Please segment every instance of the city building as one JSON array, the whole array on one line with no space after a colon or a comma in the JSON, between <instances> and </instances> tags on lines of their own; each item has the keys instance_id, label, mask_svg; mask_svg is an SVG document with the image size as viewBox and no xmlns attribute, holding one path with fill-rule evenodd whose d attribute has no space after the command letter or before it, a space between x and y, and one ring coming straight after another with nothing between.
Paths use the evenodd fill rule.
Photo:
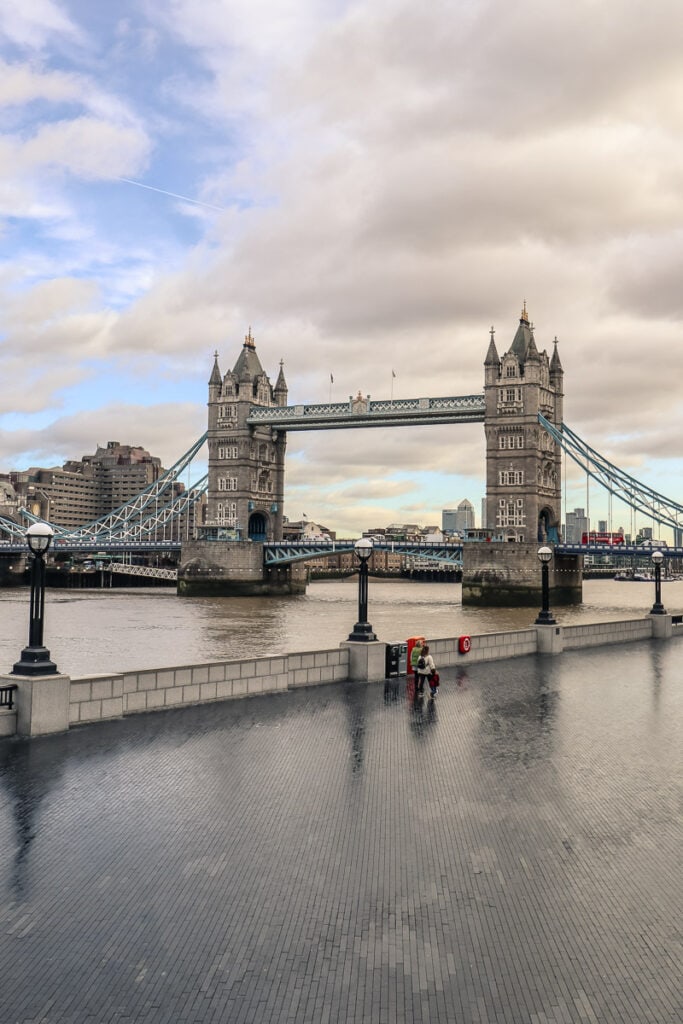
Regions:
<instances>
[{"instance_id":1,"label":"city building","mask_svg":"<svg viewBox=\"0 0 683 1024\"><path fill-rule=\"evenodd\" d=\"M16 515L18 507L18 501L15 489L11 483L7 480L0 478L0 516L14 520L16 520Z\"/></svg>"},{"instance_id":2,"label":"city building","mask_svg":"<svg viewBox=\"0 0 683 1024\"><path fill-rule=\"evenodd\" d=\"M14 495L12 518L18 519L18 510L23 507L33 515L59 526L77 528L105 516L134 498L163 475L164 470L159 459L140 446L124 444L114 440L103 446L98 446L94 454L84 456L79 460L68 460L61 468L32 467L23 471L12 471L0 475L0 483L6 495L10 487ZM194 513L190 511L176 527L182 537L194 527ZM173 486L173 494L178 495L185 490L183 483L177 482Z\"/></svg>"},{"instance_id":3,"label":"city building","mask_svg":"<svg viewBox=\"0 0 683 1024\"><path fill-rule=\"evenodd\" d=\"M575 508L573 512L566 511L565 536L566 543L576 544L580 544L582 540L582 536L589 532L589 521L583 508Z\"/></svg>"},{"instance_id":4,"label":"city building","mask_svg":"<svg viewBox=\"0 0 683 1024\"><path fill-rule=\"evenodd\" d=\"M319 540L332 541L336 539L336 533L324 526L306 518L298 521L290 521L284 516L283 529L283 535L282 539L285 541L312 541Z\"/></svg>"},{"instance_id":5,"label":"city building","mask_svg":"<svg viewBox=\"0 0 683 1024\"><path fill-rule=\"evenodd\" d=\"M459 504L456 509L444 509L442 512L442 529L444 533L457 533L462 536L465 530L472 529L476 526L474 507L472 503L467 499L463 499Z\"/></svg>"}]
</instances>

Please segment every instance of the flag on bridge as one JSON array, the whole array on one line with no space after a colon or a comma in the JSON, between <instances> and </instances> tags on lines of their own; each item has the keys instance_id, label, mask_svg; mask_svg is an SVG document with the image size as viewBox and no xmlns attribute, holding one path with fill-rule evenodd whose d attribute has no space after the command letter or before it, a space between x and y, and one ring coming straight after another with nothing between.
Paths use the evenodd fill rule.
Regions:
<instances>
[{"instance_id":1,"label":"flag on bridge","mask_svg":"<svg viewBox=\"0 0 683 1024\"><path fill-rule=\"evenodd\" d=\"M330 373L330 383L334 383L334 379L332 373Z\"/></svg>"},{"instance_id":2,"label":"flag on bridge","mask_svg":"<svg viewBox=\"0 0 683 1024\"><path fill-rule=\"evenodd\" d=\"M395 378L396 376L396 374L394 370L392 368L392 378Z\"/></svg>"}]
</instances>

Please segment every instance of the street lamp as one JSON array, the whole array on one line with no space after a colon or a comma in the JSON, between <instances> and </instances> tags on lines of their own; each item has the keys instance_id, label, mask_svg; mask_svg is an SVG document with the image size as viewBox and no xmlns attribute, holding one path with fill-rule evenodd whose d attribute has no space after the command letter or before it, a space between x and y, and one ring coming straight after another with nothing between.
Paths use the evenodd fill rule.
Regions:
<instances>
[{"instance_id":1,"label":"street lamp","mask_svg":"<svg viewBox=\"0 0 683 1024\"><path fill-rule=\"evenodd\" d=\"M39 522L31 525L28 529L26 535L27 544L33 556L31 568L30 619L28 646L23 649L20 660L13 667L13 674L30 676L54 674L58 672L57 666L50 660L50 651L43 646L43 631L45 584L45 566L44 557L54 535L52 528L45 522Z\"/></svg>"},{"instance_id":2,"label":"street lamp","mask_svg":"<svg viewBox=\"0 0 683 1024\"><path fill-rule=\"evenodd\" d=\"M369 538L362 538L355 542L354 549L359 561L359 587L358 610L358 621L349 637L349 641L356 641L363 642L376 641L377 637L367 619L368 591L368 561L372 553L373 543Z\"/></svg>"},{"instance_id":3,"label":"street lamp","mask_svg":"<svg viewBox=\"0 0 683 1024\"><path fill-rule=\"evenodd\" d=\"M552 558L552 551L548 546L544 546L538 549L537 555L541 563L542 577L542 608L534 624L555 624L556 622L549 609L549 564Z\"/></svg>"},{"instance_id":4,"label":"street lamp","mask_svg":"<svg viewBox=\"0 0 683 1024\"><path fill-rule=\"evenodd\" d=\"M651 559L654 565L655 575L655 602L651 610L651 614L667 614L661 600L661 569L664 556L660 550L654 550L651 555Z\"/></svg>"}]
</instances>

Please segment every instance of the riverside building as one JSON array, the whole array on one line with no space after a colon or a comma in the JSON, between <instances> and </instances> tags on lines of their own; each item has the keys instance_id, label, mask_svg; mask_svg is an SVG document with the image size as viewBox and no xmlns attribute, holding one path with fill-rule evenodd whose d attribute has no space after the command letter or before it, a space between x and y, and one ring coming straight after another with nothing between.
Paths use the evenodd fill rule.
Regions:
<instances>
[{"instance_id":1,"label":"riverside building","mask_svg":"<svg viewBox=\"0 0 683 1024\"><path fill-rule=\"evenodd\" d=\"M78 527L104 516L129 501L164 474L160 459L139 446L124 444L112 439L104 446L98 446L94 454L65 462L61 468L32 467L23 471L12 471L0 475L0 481L12 486L18 508L24 507L35 516L57 525L72 528ZM183 484L177 482L174 486L178 493L185 489Z\"/></svg>"}]
</instances>

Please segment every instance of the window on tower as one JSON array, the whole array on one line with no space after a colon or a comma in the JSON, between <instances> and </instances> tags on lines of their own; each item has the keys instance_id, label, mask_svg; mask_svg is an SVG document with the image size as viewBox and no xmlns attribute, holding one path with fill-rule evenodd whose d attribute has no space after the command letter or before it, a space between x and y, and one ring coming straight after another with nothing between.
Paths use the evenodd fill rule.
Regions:
<instances>
[{"instance_id":1,"label":"window on tower","mask_svg":"<svg viewBox=\"0 0 683 1024\"><path fill-rule=\"evenodd\" d=\"M501 498L496 517L496 526L500 528L513 527L525 527L525 518L523 499L507 501Z\"/></svg>"},{"instance_id":2,"label":"window on tower","mask_svg":"<svg viewBox=\"0 0 683 1024\"><path fill-rule=\"evenodd\" d=\"M523 433L517 433L513 434L509 433L504 433L499 435L499 447L501 450L520 449L524 448L524 437Z\"/></svg>"},{"instance_id":3,"label":"window on tower","mask_svg":"<svg viewBox=\"0 0 683 1024\"><path fill-rule=\"evenodd\" d=\"M524 485L524 470L517 470L509 469L499 471L499 485L503 486L518 485Z\"/></svg>"}]
</instances>

